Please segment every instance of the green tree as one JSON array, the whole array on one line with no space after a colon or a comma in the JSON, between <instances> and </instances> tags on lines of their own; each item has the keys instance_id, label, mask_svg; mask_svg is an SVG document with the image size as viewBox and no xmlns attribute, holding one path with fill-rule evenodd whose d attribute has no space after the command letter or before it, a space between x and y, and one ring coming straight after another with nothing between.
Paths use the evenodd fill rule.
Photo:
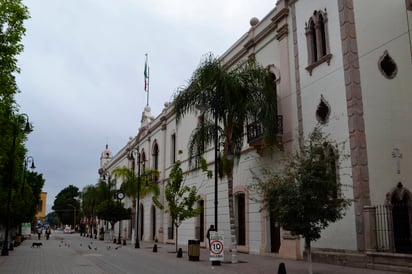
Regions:
<instances>
[{"instance_id":1,"label":"green tree","mask_svg":"<svg viewBox=\"0 0 412 274\"><path fill-rule=\"evenodd\" d=\"M95 216L95 210L96 206L98 203L98 191L96 186L94 185L88 185L83 188L81 195L82 197L82 215L85 216L90 217Z\"/></svg>"},{"instance_id":2,"label":"green tree","mask_svg":"<svg viewBox=\"0 0 412 274\"><path fill-rule=\"evenodd\" d=\"M34 172L26 172L25 179L18 191L15 191L14 195L12 210L12 214L15 226L24 222L32 222L37 211L40 199L40 195L45 182L42 174Z\"/></svg>"},{"instance_id":3,"label":"green tree","mask_svg":"<svg viewBox=\"0 0 412 274\"><path fill-rule=\"evenodd\" d=\"M340 193L341 185L337 179L337 166L347 156L343 155L339 156L331 147L333 143L328 137L324 135L319 127L315 127L302 147L287 160L283 169L279 172L273 172L266 170L263 177L255 177L257 183L252 186L262 196L265 207L274 214L278 223L285 229L290 231L294 235L301 235L305 240L305 247L308 257L308 269L310 274L312 273L311 254L311 242L321 238L321 231L326 228L329 224L335 222L343 217L347 208L350 204L350 200L343 197Z\"/></svg>"},{"instance_id":4,"label":"green tree","mask_svg":"<svg viewBox=\"0 0 412 274\"><path fill-rule=\"evenodd\" d=\"M232 262L237 264L238 260L236 254L237 249L233 195L233 172L234 164L238 162L243 144L245 124L260 121L264 128L264 139L267 147L274 147L277 127L276 123L277 119L276 96L273 79L269 71L253 61L241 63L231 69L226 67L210 53L195 71L187 86L179 90L175 96L173 102L177 122L181 122L182 116L195 111L196 106L205 105L210 106L203 113L203 121L193 131L189 143L189 159L203 155L205 145L213 144L218 145L223 140L223 155L220 165L222 173L227 178L230 228L232 243ZM235 157L231 159L227 156L232 153ZM218 125L217 130L214 124Z\"/></svg>"},{"instance_id":5,"label":"green tree","mask_svg":"<svg viewBox=\"0 0 412 274\"><path fill-rule=\"evenodd\" d=\"M106 180L104 180L100 179L97 184L96 187L96 192L98 199L99 203L108 200L113 199L116 191L116 182L113 176L109 175Z\"/></svg>"},{"instance_id":6,"label":"green tree","mask_svg":"<svg viewBox=\"0 0 412 274\"><path fill-rule=\"evenodd\" d=\"M150 193L154 194L152 198L155 204L157 203L157 199L154 197L158 197L160 194L160 190L157 182L150 179L159 176L159 172L156 170L144 170L140 177L140 189L139 186L139 179L138 175L132 169L125 167L117 167L112 173L115 178L121 178L122 180L121 188L124 192L126 196L132 198L134 204L136 204L136 200L139 192L140 198L144 197Z\"/></svg>"},{"instance_id":7,"label":"green tree","mask_svg":"<svg viewBox=\"0 0 412 274\"><path fill-rule=\"evenodd\" d=\"M61 223L56 212L55 213L54 211L46 215L46 219L47 221L52 227L57 226Z\"/></svg>"},{"instance_id":8,"label":"green tree","mask_svg":"<svg viewBox=\"0 0 412 274\"><path fill-rule=\"evenodd\" d=\"M71 185L60 191L56 197L52 209L56 212L58 216L60 221L64 224L70 224L74 226L74 222L79 223L80 217L80 193L78 187ZM76 219L73 217L76 209Z\"/></svg>"},{"instance_id":9,"label":"green tree","mask_svg":"<svg viewBox=\"0 0 412 274\"><path fill-rule=\"evenodd\" d=\"M102 201L99 201L99 197L97 185L88 185L83 188L81 195L82 199L82 203L81 205L82 209L81 216L85 217L89 220L91 220L90 224L94 226L95 226L96 209L97 205Z\"/></svg>"},{"instance_id":10,"label":"green tree","mask_svg":"<svg viewBox=\"0 0 412 274\"><path fill-rule=\"evenodd\" d=\"M0 98L12 98L12 96L18 92L18 90L15 79L15 73L21 72L17 64L17 56L22 52L24 48L21 42L26 30L23 22L29 18L29 13L27 7L23 4L21 0L2 0L0 3L0 92L2 96Z\"/></svg>"},{"instance_id":11,"label":"green tree","mask_svg":"<svg viewBox=\"0 0 412 274\"><path fill-rule=\"evenodd\" d=\"M23 46L20 41L25 33L24 22L29 16L27 7L23 5L21 0L11 0L9 1L0 1L0 133L0 182L7 182L8 167L7 163L16 158L15 155L10 155L10 149L18 118L16 114L17 110L17 106L15 102L14 95L19 92L14 75L20 71L17 65L17 57L23 50ZM24 138L19 138L20 135L16 137L16 151L18 152L23 145ZM22 158L18 158L17 164L23 162L24 152Z\"/></svg>"},{"instance_id":12,"label":"green tree","mask_svg":"<svg viewBox=\"0 0 412 274\"><path fill-rule=\"evenodd\" d=\"M117 218L112 218L113 210L109 205L114 205L113 201L116 191L116 182L113 176L109 175L106 180L99 179L95 185L89 185L84 188L82 192L82 212L83 216L95 217L96 216L103 220L107 220L101 217L104 215L106 219L108 215L112 220L116 219L115 222L117 222ZM108 224L105 229L108 230Z\"/></svg>"},{"instance_id":13,"label":"green tree","mask_svg":"<svg viewBox=\"0 0 412 274\"><path fill-rule=\"evenodd\" d=\"M21 186L21 170L17 168L23 163L26 151L24 146L25 136L21 128L20 118L14 96L19 90L16 83L15 76L19 71L17 64L17 56L23 51L22 38L25 34L24 21L29 18L29 13L27 7L23 5L21 0L12 0L8 1L0 1L0 133L0 201L8 201L8 190L10 183L12 187L11 210L17 211L12 207L17 205L20 209L21 197L19 190ZM7 202L0 204L0 223L4 224L6 220ZM21 217L15 216L11 221L11 225L16 224Z\"/></svg>"},{"instance_id":14,"label":"green tree","mask_svg":"<svg viewBox=\"0 0 412 274\"><path fill-rule=\"evenodd\" d=\"M112 228L112 230L116 222L123 220L130 219L131 215L131 210L129 207L128 209L124 208L123 204L119 202L117 202L113 200L108 200L101 202L96 208L96 213L100 220L101 219L110 222Z\"/></svg>"},{"instance_id":15,"label":"green tree","mask_svg":"<svg viewBox=\"0 0 412 274\"><path fill-rule=\"evenodd\" d=\"M195 186L190 187L186 185L185 186L183 172L181 168L181 161L177 160L174 164L171 170L169 175L169 179L165 187L165 197L167 204L167 208L166 212L170 214L172 221L176 228L176 239L175 243L176 249L176 253L178 250L178 230L183 221L190 218L197 216L201 213L202 209L201 207L194 208L195 203L200 199ZM157 203L161 209L165 209L158 201ZM206 163L203 158L203 167L206 167ZM183 152L179 151L179 155Z\"/></svg>"}]
</instances>

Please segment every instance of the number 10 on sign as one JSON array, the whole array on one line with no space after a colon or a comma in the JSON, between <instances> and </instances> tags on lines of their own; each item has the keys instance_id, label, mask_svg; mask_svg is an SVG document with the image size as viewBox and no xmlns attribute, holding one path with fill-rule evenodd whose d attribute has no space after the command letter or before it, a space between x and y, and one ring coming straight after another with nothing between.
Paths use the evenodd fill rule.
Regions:
<instances>
[{"instance_id":1,"label":"number 10 on sign","mask_svg":"<svg viewBox=\"0 0 412 274\"><path fill-rule=\"evenodd\" d=\"M210 261L223 261L224 257L224 233L215 232L211 233L213 232L210 233L210 239L211 241L210 246Z\"/></svg>"}]
</instances>

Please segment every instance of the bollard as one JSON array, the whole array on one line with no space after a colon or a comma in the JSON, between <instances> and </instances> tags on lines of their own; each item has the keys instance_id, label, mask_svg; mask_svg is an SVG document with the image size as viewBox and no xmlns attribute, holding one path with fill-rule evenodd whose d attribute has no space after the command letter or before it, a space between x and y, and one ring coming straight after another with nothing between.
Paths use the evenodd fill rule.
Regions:
<instances>
[{"instance_id":1,"label":"bollard","mask_svg":"<svg viewBox=\"0 0 412 274\"><path fill-rule=\"evenodd\" d=\"M285 265L282 261L279 265L278 270L278 274L287 274Z\"/></svg>"},{"instance_id":2,"label":"bollard","mask_svg":"<svg viewBox=\"0 0 412 274\"><path fill-rule=\"evenodd\" d=\"M156 253L157 251L157 244L154 244L153 248L153 252Z\"/></svg>"},{"instance_id":3,"label":"bollard","mask_svg":"<svg viewBox=\"0 0 412 274\"><path fill-rule=\"evenodd\" d=\"M177 258L182 258L182 248L180 248L178 249Z\"/></svg>"}]
</instances>

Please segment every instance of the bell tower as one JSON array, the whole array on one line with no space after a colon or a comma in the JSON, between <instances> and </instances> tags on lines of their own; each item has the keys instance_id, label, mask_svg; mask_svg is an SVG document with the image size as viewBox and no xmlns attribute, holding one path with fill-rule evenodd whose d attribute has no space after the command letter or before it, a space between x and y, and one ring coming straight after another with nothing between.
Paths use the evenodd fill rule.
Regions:
<instances>
[{"instance_id":1,"label":"bell tower","mask_svg":"<svg viewBox=\"0 0 412 274\"><path fill-rule=\"evenodd\" d=\"M100 161L100 165L99 172L100 176L105 175L103 174L104 172L102 171L105 171L107 164L111 161L112 157L113 159L111 151L108 148L108 144L106 144L106 146L102 153L101 154Z\"/></svg>"}]
</instances>

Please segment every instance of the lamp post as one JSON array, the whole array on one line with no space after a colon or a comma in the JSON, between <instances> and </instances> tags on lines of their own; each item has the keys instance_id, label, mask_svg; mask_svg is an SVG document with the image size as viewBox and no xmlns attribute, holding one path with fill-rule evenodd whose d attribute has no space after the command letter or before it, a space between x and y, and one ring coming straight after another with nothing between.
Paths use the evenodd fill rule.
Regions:
<instances>
[{"instance_id":1,"label":"lamp post","mask_svg":"<svg viewBox=\"0 0 412 274\"><path fill-rule=\"evenodd\" d=\"M76 223L76 207L70 204L67 204L74 209L74 223L73 228L75 231Z\"/></svg>"},{"instance_id":2,"label":"lamp post","mask_svg":"<svg viewBox=\"0 0 412 274\"><path fill-rule=\"evenodd\" d=\"M8 192L7 199L6 222L5 233L2 250L1 256L9 256L9 245L8 243L10 214L11 196L11 192L13 183L14 171L14 156L16 144L16 140L20 126L20 117L25 116L26 118L26 124L24 129L24 133L29 134L32 130L29 121L28 115L23 113L23 114L18 115L16 123L13 123L13 135L12 146L10 151L9 160L9 172Z\"/></svg>"},{"instance_id":3,"label":"lamp post","mask_svg":"<svg viewBox=\"0 0 412 274\"><path fill-rule=\"evenodd\" d=\"M123 191L122 190L118 190L116 194L117 199L120 206L122 200L124 199L125 195ZM120 244L121 244L121 220L119 220L119 224L118 239L117 243Z\"/></svg>"},{"instance_id":4,"label":"lamp post","mask_svg":"<svg viewBox=\"0 0 412 274\"><path fill-rule=\"evenodd\" d=\"M215 172L214 181L214 224L215 230L217 233L218 229L218 171L219 167L218 166L220 148L218 129L218 101L217 94L215 94L213 99L213 103L214 129L214 161L215 159L214 166L214 174ZM207 106L202 100L201 104L197 105L195 107L203 113L210 106ZM212 265L220 265L220 261L212 261Z\"/></svg>"},{"instance_id":5,"label":"lamp post","mask_svg":"<svg viewBox=\"0 0 412 274\"><path fill-rule=\"evenodd\" d=\"M136 151L137 155L138 174L137 181L137 194L136 213L136 229L135 244L135 248L140 248L139 235L139 221L140 201L140 195L141 177L140 164L141 160L141 156L139 151L138 148L136 148L132 151ZM134 159L133 157L133 153L132 156L133 160Z\"/></svg>"},{"instance_id":6,"label":"lamp post","mask_svg":"<svg viewBox=\"0 0 412 274\"><path fill-rule=\"evenodd\" d=\"M214 201L215 209L214 207L215 221L215 230L217 233L218 229L218 167L218 158L220 147L219 141L218 138L218 110L217 95L215 95L214 102L214 139L215 151L214 149L215 156L214 154L215 160L214 167L215 171L214 182ZM212 265L220 265L220 261L215 260L217 261L212 261Z\"/></svg>"},{"instance_id":7,"label":"lamp post","mask_svg":"<svg viewBox=\"0 0 412 274\"><path fill-rule=\"evenodd\" d=\"M111 189L111 184L110 177L111 175L109 171L105 169L102 169L103 182L104 181L105 181L107 185L107 195L106 199L110 201L111 197L111 193L110 195ZM112 237L113 233L110 233L109 230L109 222L107 221L105 221L106 228L104 232L105 234L104 238L111 240L112 240Z\"/></svg>"},{"instance_id":8,"label":"lamp post","mask_svg":"<svg viewBox=\"0 0 412 274\"><path fill-rule=\"evenodd\" d=\"M25 176L28 164L31 162L31 164L30 169L32 170L36 168L35 164L34 163L34 158L32 156L28 156L25 160L24 163L23 180L23 188L24 186L25 180Z\"/></svg>"}]
</instances>

